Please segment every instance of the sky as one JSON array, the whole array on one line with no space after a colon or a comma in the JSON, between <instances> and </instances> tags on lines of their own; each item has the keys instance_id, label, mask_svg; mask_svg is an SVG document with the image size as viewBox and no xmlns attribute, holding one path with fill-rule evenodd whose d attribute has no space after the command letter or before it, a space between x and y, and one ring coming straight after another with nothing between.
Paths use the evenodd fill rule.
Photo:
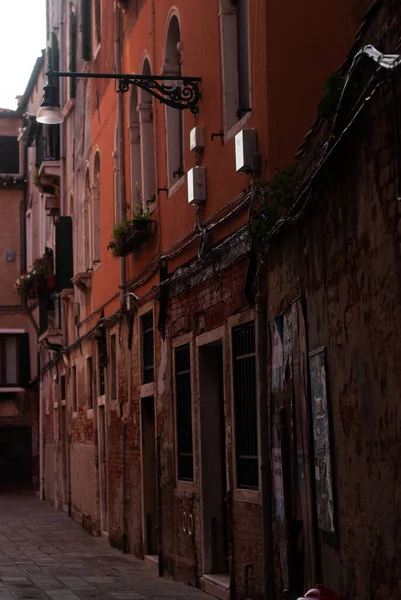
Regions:
<instances>
[{"instance_id":1,"label":"sky","mask_svg":"<svg viewBox=\"0 0 401 600\"><path fill-rule=\"evenodd\" d=\"M0 108L17 109L16 96L23 94L37 58L45 47L46 41L46 0L0 0Z\"/></svg>"}]
</instances>

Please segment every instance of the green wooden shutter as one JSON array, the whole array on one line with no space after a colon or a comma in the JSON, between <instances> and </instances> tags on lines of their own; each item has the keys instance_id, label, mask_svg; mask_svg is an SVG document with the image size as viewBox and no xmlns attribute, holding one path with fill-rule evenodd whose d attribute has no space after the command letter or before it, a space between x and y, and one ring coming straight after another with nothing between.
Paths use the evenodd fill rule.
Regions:
<instances>
[{"instance_id":1,"label":"green wooden shutter","mask_svg":"<svg viewBox=\"0 0 401 600\"><path fill-rule=\"evenodd\" d=\"M67 216L65 217L60 217L56 225L56 255L55 259L56 269L56 291L59 292L65 289L71 289L73 286L71 280L73 276L73 250L72 227L72 218Z\"/></svg>"},{"instance_id":2,"label":"green wooden shutter","mask_svg":"<svg viewBox=\"0 0 401 600\"><path fill-rule=\"evenodd\" d=\"M30 358L29 337L29 333L24 333L19 336L19 387L25 387L29 384L30 380Z\"/></svg>"},{"instance_id":3,"label":"green wooden shutter","mask_svg":"<svg viewBox=\"0 0 401 600\"><path fill-rule=\"evenodd\" d=\"M91 0L82 0L81 5L81 21L82 43L82 58L86 61L91 61L91 35L92 31L91 24Z\"/></svg>"}]
</instances>

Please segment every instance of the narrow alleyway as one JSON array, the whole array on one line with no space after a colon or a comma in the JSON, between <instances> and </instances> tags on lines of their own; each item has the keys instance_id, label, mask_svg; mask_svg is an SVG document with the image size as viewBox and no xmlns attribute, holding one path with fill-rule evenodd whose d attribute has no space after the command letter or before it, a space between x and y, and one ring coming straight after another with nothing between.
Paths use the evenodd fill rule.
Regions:
<instances>
[{"instance_id":1,"label":"narrow alleyway","mask_svg":"<svg viewBox=\"0 0 401 600\"><path fill-rule=\"evenodd\" d=\"M158 578L156 570L130 555L124 555L119 551L110 547L107 540L93 537L70 519L33 495L7 495L0 495L0 600L88 600L92 599L109 600L142 600L149 599L162 600L175 599L204 600L210 597L198 590L170 580Z\"/></svg>"}]
</instances>

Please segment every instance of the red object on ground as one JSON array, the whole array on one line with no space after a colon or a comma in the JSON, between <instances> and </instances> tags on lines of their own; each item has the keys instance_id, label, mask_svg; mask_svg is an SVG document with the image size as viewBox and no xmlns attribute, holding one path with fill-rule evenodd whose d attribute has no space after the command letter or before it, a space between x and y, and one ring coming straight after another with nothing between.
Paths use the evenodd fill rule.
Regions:
<instances>
[{"instance_id":1,"label":"red object on ground","mask_svg":"<svg viewBox=\"0 0 401 600\"><path fill-rule=\"evenodd\" d=\"M308 598L312 599L327 600L344 600L343 596L340 596L334 592L330 589L322 585L317 585L316 588L311 589L305 593L304 597L298 598L298 600L307 600Z\"/></svg>"}]
</instances>

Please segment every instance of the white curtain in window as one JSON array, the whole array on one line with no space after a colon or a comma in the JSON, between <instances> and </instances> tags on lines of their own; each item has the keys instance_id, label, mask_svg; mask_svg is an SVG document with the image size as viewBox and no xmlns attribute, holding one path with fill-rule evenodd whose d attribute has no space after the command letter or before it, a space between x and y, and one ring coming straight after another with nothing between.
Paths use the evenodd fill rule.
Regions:
<instances>
[{"instance_id":1,"label":"white curtain in window","mask_svg":"<svg viewBox=\"0 0 401 600\"><path fill-rule=\"evenodd\" d=\"M6 384L17 384L18 369L17 368L17 337L7 337L5 341L6 343Z\"/></svg>"}]
</instances>

